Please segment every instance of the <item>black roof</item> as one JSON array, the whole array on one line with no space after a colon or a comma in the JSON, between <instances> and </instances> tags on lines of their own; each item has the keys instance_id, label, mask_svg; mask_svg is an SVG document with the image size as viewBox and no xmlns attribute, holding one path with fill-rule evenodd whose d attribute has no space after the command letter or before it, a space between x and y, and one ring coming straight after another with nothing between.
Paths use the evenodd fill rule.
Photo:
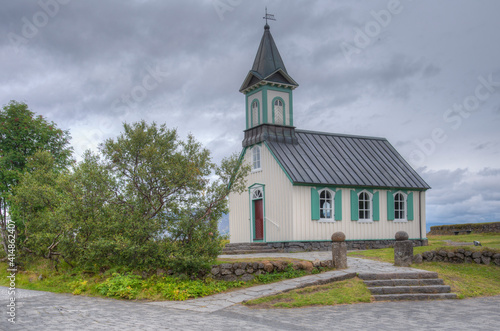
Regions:
<instances>
[{"instance_id":1,"label":"black roof","mask_svg":"<svg viewBox=\"0 0 500 331\"><path fill-rule=\"evenodd\" d=\"M267 144L290 178L296 184L333 185L337 186L416 189L429 189L430 187L402 157L386 139L382 138L335 134L302 130L296 129L295 133L298 140L296 144L267 140Z\"/></svg>"}]
</instances>

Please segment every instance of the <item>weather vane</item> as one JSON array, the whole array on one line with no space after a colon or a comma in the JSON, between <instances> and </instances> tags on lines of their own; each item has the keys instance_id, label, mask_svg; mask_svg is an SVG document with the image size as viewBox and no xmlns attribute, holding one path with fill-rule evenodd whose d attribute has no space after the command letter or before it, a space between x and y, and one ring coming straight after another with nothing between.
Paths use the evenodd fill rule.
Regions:
<instances>
[{"instance_id":1,"label":"weather vane","mask_svg":"<svg viewBox=\"0 0 500 331\"><path fill-rule=\"evenodd\" d=\"M266 20L266 26L268 23L267 21L270 20L276 21L276 20L273 14L268 14L267 12L267 8L266 6L265 16L262 18Z\"/></svg>"}]
</instances>

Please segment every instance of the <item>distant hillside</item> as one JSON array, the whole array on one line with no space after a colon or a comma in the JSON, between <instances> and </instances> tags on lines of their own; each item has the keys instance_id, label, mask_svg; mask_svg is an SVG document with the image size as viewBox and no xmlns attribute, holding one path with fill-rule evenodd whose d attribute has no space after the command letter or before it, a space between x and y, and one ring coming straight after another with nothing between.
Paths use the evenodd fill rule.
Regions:
<instances>
[{"instance_id":1,"label":"distant hillside","mask_svg":"<svg viewBox=\"0 0 500 331\"><path fill-rule=\"evenodd\" d=\"M229 234L229 216L228 214L224 214L220 220L219 219L218 229L221 234Z\"/></svg>"}]
</instances>

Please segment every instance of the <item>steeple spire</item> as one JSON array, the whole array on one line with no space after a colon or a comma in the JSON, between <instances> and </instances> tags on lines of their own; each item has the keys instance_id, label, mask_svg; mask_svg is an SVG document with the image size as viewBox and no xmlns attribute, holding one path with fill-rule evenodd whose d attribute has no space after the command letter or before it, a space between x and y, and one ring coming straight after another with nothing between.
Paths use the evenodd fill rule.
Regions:
<instances>
[{"instance_id":1,"label":"steeple spire","mask_svg":"<svg viewBox=\"0 0 500 331\"><path fill-rule=\"evenodd\" d=\"M266 13L263 19L266 19L266 24L264 27L264 33L261 40L253 65L239 91L245 93L244 91L255 84L269 82L283 84L293 89L299 85L288 75L286 68L271 34L269 25L267 24L267 20L276 20L272 14L268 14L266 9Z\"/></svg>"}]
</instances>

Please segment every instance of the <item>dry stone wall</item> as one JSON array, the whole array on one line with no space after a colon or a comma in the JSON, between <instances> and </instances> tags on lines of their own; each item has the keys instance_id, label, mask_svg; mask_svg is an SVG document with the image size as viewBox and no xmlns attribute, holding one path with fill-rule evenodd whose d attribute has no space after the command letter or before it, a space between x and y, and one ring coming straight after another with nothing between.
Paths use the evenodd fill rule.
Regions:
<instances>
[{"instance_id":1,"label":"dry stone wall","mask_svg":"<svg viewBox=\"0 0 500 331\"><path fill-rule=\"evenodd\" d=\"M256 275L275 272L284 272L290 262L284 261L266 261L264 262L249 262L227 263L212 266L211 272L212 278L230 281L237 281L235 280L249 281L254 279ZM331 267L332 263L331 260L322 261L316 260L314 262L308 261L292 262L292 267L297 270L305 270L311 272L314 268L327 267Z\"/></svg>"},{"instance_id":2,"label":"dry stone wall","mask_svg":"<svg viewBox=\"0 0 500 331\"><path fill-rule=\"evenodd\" d=\"M483 264L487 265L492 264L500 266L500 253L492 251L485 250L481 251L474 251L460 248L453 251L443 250L437 250L427 251L420 254L415 255L412 261L416 263L423 262L440 262L463 263L472 263Z\"/></svg>"},{"instance_id":3,"label":"dry stone wall","mask_svg":"<svg viewBox=\"0 0 500 331\"><path fill-rule=\"evenodd\" d=\"M454 235L456 231L460 234L466 234L468 230L472 233L500 233L500 222L492 222L490 223L479 223L463 224L447 225L435 226L431 226L428 235Z\"/></svg>"}]
</instances>

